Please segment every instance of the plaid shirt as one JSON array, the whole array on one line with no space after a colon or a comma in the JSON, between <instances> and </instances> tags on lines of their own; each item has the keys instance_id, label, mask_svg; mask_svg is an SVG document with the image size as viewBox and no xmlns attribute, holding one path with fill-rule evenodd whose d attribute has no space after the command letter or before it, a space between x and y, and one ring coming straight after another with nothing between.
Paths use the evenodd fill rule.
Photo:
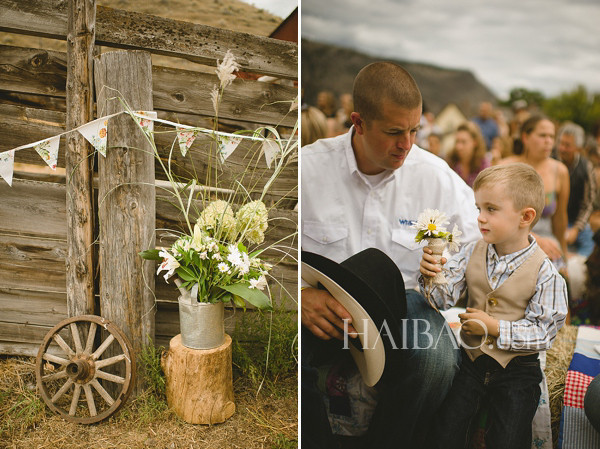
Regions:
<instances>
[{"instance_id":1,"label":"plaid shirt","mask_svg":"<svg viewBox=\"0 0 600 449\"><path fill-rule=\"evenodd\" d=\"M558 331L564 323L567 313L567 288L565 282L547 257L541 265L536 282L536 290L526 309L524 318L517 321L499 320L500 335L497 341L497 348L514 351L540 351L549 349ZM463 246L459 252L447 262L444 272L449 284L433 289L432 298L441 309L448 309L455 304L467 288L465 272L476 243L472 242ZM498 256L493 245L489 243L487 251L487 276L492 289L498 288L538 247L535 238L529 235L530 244L527 248L504 256ZM420 291L424 294L423 276L419 276Z\"/></svg>"}]
</instances>

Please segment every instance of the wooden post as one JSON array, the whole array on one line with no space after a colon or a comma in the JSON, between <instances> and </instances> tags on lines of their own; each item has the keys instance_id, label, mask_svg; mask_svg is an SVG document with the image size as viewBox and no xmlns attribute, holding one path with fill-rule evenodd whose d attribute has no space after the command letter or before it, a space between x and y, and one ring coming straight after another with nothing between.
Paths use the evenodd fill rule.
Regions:
<instances>
[{"instance_id":1,"label":"wooden post","mask_svg":"<svg viewBox=\"0 0 600 449\"><path fill-rule=\"evenodd\" d=\"M182 345L180 333L171 339L169 349L163 356L161 362L166 378L166 392L168 405L178 416L188 423L197 424L212 424L221 423L233 415L235 410L232 375L232 341L230 336L226 334L225 342L219 347L207 350L190 349Z\"/></svg>"},{"instance_id":2,"label":"wooden post","mask_svg":"<svg viewBox=\"0 0 600 449\"><path fill-rule=\"evenodd\" d=\"M106 158L99 156L99 205L100 251L100 303L102 316L112 321L127 335L132 344L134 353L139 356L143 347L149 343L150 338L154 339L154 290L155 264L140 257L138 252L154 247L155 237L155 186L154 155L152 147L138 126L128 114L121 114L109 120L107 131L108 137ZM153 110L151 57L149 53L138 51L116 51L103 54L96 58L94 67L98 115L108 115L125 110L118 96L134 111L149 111ZM142 386L139 381L133 393L140 393Z\"/></svg>"},{"instance_id":3,"label":"wooden post","mask_svg":"<svg viewBox=\"0 0 600 449\"><path fill-rule=\"evenodd\" d=\"M94 313L94 276L93 255L94 227L92 177L92 169L91 146L79 133L73 132L67 135L66 168L67 235L66 280L67 301L69 316L74 316ZM93 83L92 76L93 51L95 36L96 0L70 0L68 10L66 106L67 110L66 125L69 130L91 121L92 115L93 96L92 87Z\"/></svg>"}]
</instances>

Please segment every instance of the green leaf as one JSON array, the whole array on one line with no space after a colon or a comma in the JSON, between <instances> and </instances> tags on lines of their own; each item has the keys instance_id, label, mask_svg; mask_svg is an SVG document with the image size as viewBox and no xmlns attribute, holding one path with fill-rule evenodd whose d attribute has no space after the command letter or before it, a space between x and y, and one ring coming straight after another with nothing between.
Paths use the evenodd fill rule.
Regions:
<instances>
[{"instance_id":1,"label":"green leaf","mask_svg":"<svg viewBox=\"0 0 600 449\"><path fill-rule=\"evenodd\" d=\"M272 307L268 296L267 296L261 291L255 288L253 289L249 288L249 284L241 283L237 284L229 285L224 286L219 284L219 288L220 288L236 295L242 298L249 303L260 309L265 310L272 310Z\"/></svg>"},{"instance_id":2,"label":"green leaf","mask_svg":"<svg viewBox=\"0 0 600 449\"><path fill-rule=\"evenodd\" d=\"M189 273L185 268L180 266L175 271L175 273L185 281L194 281L195 277L189 274Z\"/></svg>"},{"instance_id":3,"label":"green leaf","mask_svg":"<svg viewBox=\"0 0 600 449\"><path fill-rule=\"evenodd\" d=\"M146 250L138 253L139 256L145 259L152 260L160 260L164 259L159 255L160 250L158 249L153 249L151 250Z\"/></svg>"},{"instance_id":4,"label":"green leaf","mask_svg":"<svg viewBox=\"0 0 600 449\"><path fill-rule=\"evenodd\" d=\"M237 295L233 295L233 303L234 303L236 307L240 307L244 309L244 312L246 308L245 306L245 302L243 298Z\"/></svg>"}]
</instances>

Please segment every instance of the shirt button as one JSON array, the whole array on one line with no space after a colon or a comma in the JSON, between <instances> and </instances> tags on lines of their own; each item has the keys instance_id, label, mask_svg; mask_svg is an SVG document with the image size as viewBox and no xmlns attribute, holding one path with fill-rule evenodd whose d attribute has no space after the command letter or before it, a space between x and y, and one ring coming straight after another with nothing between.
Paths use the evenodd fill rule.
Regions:
<instances>
[{"instance_id":1,"label":"shirt button","mask_svg":"<svg viewBox=\"0 0 600 449\"><path fill-rule=\"evenodd\" d=\"M497 278L497 276L493 276L492 279L493 282L496 282Z\"/></svg>"},{"instance_id":2,"label":"shirt button","mask_svg":"<svg viewBox=\"0 0 600 449\"><path fill-rule=\"evenodd\" d=\"M326 242L330 241L329 240L327 236L323 236L322 241L326 243Z\"/></svg>"},{"instance_id":3,"label":"shirt button","mask_svg":"<svg viewBox=\"0 0 600 449\"><path fill-rule=\"evenodd\" d=\"M488 300L488 304L493 307L497 305L497 299L495 298L489 298Z\"/></svg>"},{"instance_id":4,"label":"shirt button","mask_svg":"<svg viewBox=\"0 0 600 449\"><path fill-rule=\"evenodd\" d=\"M372 232L371 228L368 228L367 230L367 234L370 235L372 234Z\"/></svg>"}]
</instances>

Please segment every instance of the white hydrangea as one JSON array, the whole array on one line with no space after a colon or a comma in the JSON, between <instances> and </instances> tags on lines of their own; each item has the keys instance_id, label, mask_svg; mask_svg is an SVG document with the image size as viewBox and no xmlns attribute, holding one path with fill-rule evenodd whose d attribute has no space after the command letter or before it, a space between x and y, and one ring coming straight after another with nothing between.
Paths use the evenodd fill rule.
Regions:
<instances>
[{"instance_id":1,"label":"white hydrangea","mask_svg":"<svg viewBox=\"0 0 600 449\"><path fill-rule=\"evenodd\" d=\"M212 230L212 234L218 237L225 238L230 238L234 236L236 232L236 220L232 208L226 201L221 200L217 200L210 203L201 213L197 221L197 225L204 230Z\"/></svg>"},{"instance_id":2,"label":"white hydrangea","mask_svg":"<svg viewBox=\"0 0 600 449\"><path fill-rule=\"evenodd\" d=\"M241 206L236 215L237 223L237 231L244 234L243 235L251 244L261 244L264 240L264 232L268 227L268 212L265 205L262 201L253 201Z\"/></svg>"}]
</instances>

